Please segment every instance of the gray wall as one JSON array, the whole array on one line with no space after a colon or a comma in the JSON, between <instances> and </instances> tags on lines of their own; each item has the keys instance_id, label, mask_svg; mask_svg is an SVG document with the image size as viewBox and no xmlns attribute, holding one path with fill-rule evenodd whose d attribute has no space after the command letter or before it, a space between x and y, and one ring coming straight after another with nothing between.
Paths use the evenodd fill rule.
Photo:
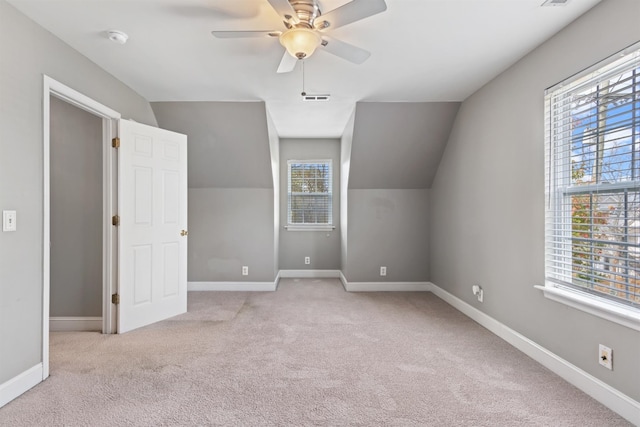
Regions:
<instances>
[{"instance_id":1,"label":"gray wall","mask_svg":"<svg viewBox=\"0 0 640 427\"><path fill-rule=\"evenodd\" d=\"M388 190L384 189L366 190L349 189L349 194L347 271L345 275L348 281L359 282L367 281L414 282L423 282L429 279L428 255L429 251L428 233L429 189L410 190ZM380 276L380 266L387 266L387 276Z\"/></svg>"},{"instance_id":2,"label":"gray wall","mask_svg":"<svg viewBox=\"0 0 640 427\"><path fill-rule=\"evenodd\" d=\"M342 142L349 142L349 149L343 147L343 162L349 166L346 200L347 208L342 250L342 272L349 282L425 282L429 280L429 234L428 229L429 215L429 190L460 105L456 102L394 102L383 103L359 102L356 106L353 127L350 135L346 132ZM387 276L380 276L380 266L387 266Z\"/></svg>"},{"instance_id":3,"label":"gray wall","mask_svg":"<svg viewBox=\"0 0 640 427\"><path fill-rule=\"evenodd\" d=\"M357 102L350 160L349 189L421 189L430 188L456 116L461 103L455 102Z\"/></svg>"},{"instance_id":4,"label":"gray wall","mask_svg":"<svg viewBox=\"0 0 640 427\"><path fill-rule=\"evenodd\" d=\"M280 146L280 239L279 268L283 270L302 270L306 269L317 270L339 270L341 261L340 246L340 140L334 139L280 139ZM336 228L332 231L323 232L315 231L288 231L283 228L287 223L287 161L292 159L297 160L313 159L311 160L332 159L333 181L333 220ZM304 265L304 256L309 256L312 264Z\"/></svg>"},{"instance_id":5,"label":"gray wall","mask_svg":"<svg viewBox=\"0 0 640 427\"><path fill-rule=\"evenodd\" d=\"M43 73L122 113L124 118L131 118L142 123L156 125L156 120L147 101L87 59L7 4L4 0L0 0L0 181L0 210L12 209L17 211L17 232L0 233L0 344L0 384L42 362L42 299L43 277L42 264L43 242L43 165L42 120Z\"/></svg>"},{"instance_id":6,"label":"gray wall","mask_svg":"<svg viewBox=\"0 0 640 427\"><path fill-rule=\"evenodd\" d=\"M273 261L274 242L273 223L273 189L262 189L190 188L189 193L189 235L188 280L193 282L208 281L273 281L275 277ZM241 266L249 266L249 276L241 276Z\"/></svg>"},{"instance_id":7,"label":"gray wall","mask_svg":"<svg viewBox=\"0 0 640 427\"><path fill-rule=\"evenodd\" d=\"M640 402L640 333L544 298L541 292L532 287L544 283L544 140L543 92L546 88L609 56L640 39L640 2L636 0L606 0L574 22L466 100L461 107L432 187L431 200L430 261L432 282L636 400ZM598 365L597 352L599 342L614 349L614 371L609 371ZM484 287L484 303L477 302L470 287L477 282Z\"/></svg>"},{"instance_id":8,"label":"gray wall","mask_svg":"<svg viewBox=\"0 0 640 427\"><path fill-rule=\"evenodd\" d=\"M264 102L155 102L151 104L160 127L188 135L189 188L273 188L266 109Z\"/></svg>"},{"instance_id":9,"label":"gray wall","mask_svg":"<svg viewBox=\"0 0 640 427\"><path fill-rule=\"evenodd\" d=\"M102 146L102 119L54 97L50 97L50 130L51 198L50 237L51 241L50 292L50 316L102 316L102 231L103 227Z\"/></svg>"},{"instance_id":10,"label":"gray wall","mask_svg":"<svg viewBox=\"0 0 640 427\"><path fill-rule=\"evenodd\" d=\"M230 282L274 281L276 275L277 241L274 220L275 205L273 163L277 161L277 138L270 126L264 102L157 102L151 104L160 127L183 133L188 136L189 186L189 210L188 282ZM244 277L241 273L241 266L249 266L249 275Z\"/></svg>"}]
</instances>

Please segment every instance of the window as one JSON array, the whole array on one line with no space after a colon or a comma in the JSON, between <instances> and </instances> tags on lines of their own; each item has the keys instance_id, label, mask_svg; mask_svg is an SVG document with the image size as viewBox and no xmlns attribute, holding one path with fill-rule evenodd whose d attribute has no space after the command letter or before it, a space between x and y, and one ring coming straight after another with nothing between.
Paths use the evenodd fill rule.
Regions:
<instances>
[{"instance_id":1,"label":"window","mask_svg":"<svg viewBox=\"0 0 640 427\"><path fill-rule=\"evenodd\" d=\"M321 229L332 228L332 160L310 160L288 160L288 230L294 229L296 225L307 229Z\"/></svg>"},{"instance_id":2,"label":"window","mask_svg":"<svg viewBox=\"0 0 640 427\"><path fill-rule=\"evenodd\" d=\"M625 55L617 55L548 90L545 97L546 141L545 159L546 167L546 287L580 291L582 299L586 296L611 304L626 307L640 315L640 44L626 50Z\"/></svg>"}]
</instances>

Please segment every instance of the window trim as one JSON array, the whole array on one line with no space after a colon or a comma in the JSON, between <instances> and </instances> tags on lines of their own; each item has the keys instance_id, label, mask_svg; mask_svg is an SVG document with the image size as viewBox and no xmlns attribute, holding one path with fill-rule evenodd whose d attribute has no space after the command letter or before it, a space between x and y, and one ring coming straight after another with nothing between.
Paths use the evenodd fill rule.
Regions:
<instances>
[{"instance_id":1,"label":"window trim","mask_svg":"<svg viewBox=\"0 0 640 427\"><path fill-rule=\"evenodd\" d=\"M297 231L316 231L325 232L335 230L335 226L333 220L334 197L333 196L334 176L333 159L304 159L306 160L289 159L287 162L287 182L286 225L284 226L285 230L294 232ZM291 164L320 164L329 164L331 181L328 193L320 193L329 195L331 203L329 214L330 222L328 223L290 223L291 214L290 209L290 198L292 194L290 190L291 186Z\"/></svg>"},{"instance_id":2,"label":"window trim","mask_svg":"<svg viewBox=\"0 0 640 427\"><path fill-rule=\"evenodd\" d=\"M544 297L554 301L632 329L640 332L640 307L629 305L612 300L573 286L566 286L549 279L545 279L544 285L537 285L533 287L543 292ZM552 87L545 91L545 115L550 115L545 119L552 119L551 114L547 109L548 95L560 88L576 81L591 73L599 73L601 69L603 74L614 74L618 72L618 66L612 68L612 64L620 57L632 54L637 58L640 54L640 43L636 43L621 51ZM559 189L551 187L552 183L548 181L548 175L554 173L557 163L546 157L549 148L547 123L545 123L545 158L546 168L545 173L546 195L547 211L545 215L545 231L548 226L548 215L557 216L562 212L553 212L550 207L556 206L552 199L559 197ZM602 191L604 186L611 190L615 187L628 187L630 183L601 184L597 186ZM550 256L549 251L549 236L545 235L545 259ZM583 188L576 189L565 188L561 191L565 194L587 190ZM547 274L547 261L545 261L545 277ZM562 169L563 173L571 173ZM584 82L581 86L591 83ZM575 87L572 91L578 90Z\"/></svg>"},{"instance_id":3,"label":"window trim","mask_svg":"<svg viewBox=\"0 0 640 427\"><path fill-rule=\"evenodd\" d=\"M336 228L334 225L314 224L288 224L283 227L288 231L332 231Z\"/></svg>"},{"instance_id":4,"label":"window trim","mask_svg":"<svg viewBox=\"0 0 640 427\"><path fill-rule=\"evenodd\" d=\"M536 285L534 288L541 290L546 298L566 305L579 310L627 327L640 332L640 311L636 309L590 293L576 289L562 286L550 281L545 281L545 285Z\"/></svg>"}]
</instances>

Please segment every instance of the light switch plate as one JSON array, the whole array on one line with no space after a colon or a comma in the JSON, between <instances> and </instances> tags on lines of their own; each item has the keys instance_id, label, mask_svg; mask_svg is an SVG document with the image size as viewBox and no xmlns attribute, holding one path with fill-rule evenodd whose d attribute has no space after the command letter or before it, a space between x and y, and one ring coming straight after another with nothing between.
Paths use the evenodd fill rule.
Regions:
<instances>
[{"instance_id":1,"label":"light switch plate","mask_svg":"<svg viewBox=\"0 0 640 427\"><path fill-rule=\"evenodd\" d=\"M4 232L15 231L17 230L16 222L17 218L17 215L15 210L3 210L3 230Z\"/></svg>"}]
</instances>

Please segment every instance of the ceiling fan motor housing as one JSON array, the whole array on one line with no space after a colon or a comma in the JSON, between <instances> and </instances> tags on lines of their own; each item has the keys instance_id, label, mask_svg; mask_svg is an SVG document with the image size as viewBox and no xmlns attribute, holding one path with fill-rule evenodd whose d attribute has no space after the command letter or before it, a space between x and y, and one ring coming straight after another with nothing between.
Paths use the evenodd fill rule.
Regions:
<instances>
[{"instance_id":1,"label":"ceiling fan motor housing","mask_svg":"<svg viewBox=\"0 0 640 427\"><path fill-rule=\"evenodd\" d=\"M289 0L289 2L295 11L299 21L299 23L293 25L287 21L285 24L289 29L294 28L303 28L314 29L314 21L322 14L318 3L313 0Z\"/></svg>"}]
</instances>

